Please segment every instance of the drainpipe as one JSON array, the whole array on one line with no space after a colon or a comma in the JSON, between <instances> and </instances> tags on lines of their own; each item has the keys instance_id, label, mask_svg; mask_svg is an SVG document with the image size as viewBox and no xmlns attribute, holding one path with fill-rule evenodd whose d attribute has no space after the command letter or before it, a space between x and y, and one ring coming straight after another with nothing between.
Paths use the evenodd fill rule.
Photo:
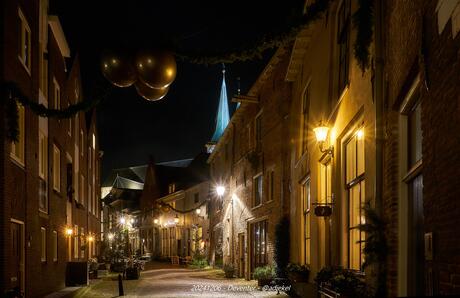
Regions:
<instances>
[{"instance_id":1,"label":"drainpipe","mask_svg":"<svg viewBox=\"0 0 460 298\"><path fill-rule=\"evenodd\" d=\"M384 45L383 40L383 6L384 4L382 0L375 0L375 23L374 27L375 49L375 75L374 94L376 118L375 125L376 146L375 191L374 189L375 204L375 208L380 216L383 214L383 145L384 140L383 127L384 99L384 59L383 55L384 51L383 49Z\"/></svg>"}]
</instances>

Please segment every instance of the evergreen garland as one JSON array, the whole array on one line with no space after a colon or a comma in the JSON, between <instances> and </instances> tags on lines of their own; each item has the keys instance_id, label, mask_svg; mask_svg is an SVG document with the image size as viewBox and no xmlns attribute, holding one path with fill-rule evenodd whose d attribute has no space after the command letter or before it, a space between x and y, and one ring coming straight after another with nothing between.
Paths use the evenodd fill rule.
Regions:
<instances>
[{"instance_id":1,"label":"evergreen garland","mask_svg":"<svg viewBox=\"0 0 460 298\"><path fill-rule=\"evenodd\" d=\"M353 15L353 27L357 30L357 34L356 39L354 45L354 56L357 61L359 66L363 72L369 67L370 60L370 56L369 47L372 42L373 38L374 8L374 0L359 0L358 8Z\"/></svg>"},{"instance_id":2,"label":"evergreen garland","mask_svg":"<svg viewBox=\"0 0 460 298\"><path fill-rule=\"evenodd\" d=\"M274 33L269 33L254 43L241 48L235 49L231 52L225 52L203 53L197 52L176 50L176 56L180 59L197 64L207 64L228 63L251 60L257 58L261 58L265 51L286 45L294 41L298 33L312 22L321 18L328 9L333 0L318 0L307 6L306 13L292 21L291 29L278 34ZM18 127L18 111L16 102L28 107L38 116L58 119L69 118L81 111L87 111L96 106L108 96L110 88L103 95L92 100L84 100L60 110L47 108L43 105L28 99L14 83L10 82L2 82L0 85L0 98L6 106L6 113L5 117L7 124L7 131L6 136L11 141L17 141L19 132ZM353 24L357 31L357 36L354 45L354 55L357 60L359 65L363 72L369 67L370 55L369 47L372 42L373 34L373 22L374 0L359 0L358 10L353 14Z\"/></svg>"},{"instance_id":3,"label":"evergreen garland","mask_svg":"<svg viewBox=\"0 0 460 298\"><path fill-rule=\"evenodd\" d=\"M66 108L61 110L49 108L41 104L31 100L26 96L22 92L16 84L12 82L4 82L0 84L0 88L3 102L6 104L6 113L5 117L7 124L7 135L8 140L16 142L18 141L19 132L18 125L18 110L17 103L29 108L37 115L43 117L61 119L69 118L82 111L88 111L95 107L108 97L113 87L111 86L104 90L102 95L97 97L93 100L86 99L74 104L70 105Z\"/></svg>"}]
</instances>

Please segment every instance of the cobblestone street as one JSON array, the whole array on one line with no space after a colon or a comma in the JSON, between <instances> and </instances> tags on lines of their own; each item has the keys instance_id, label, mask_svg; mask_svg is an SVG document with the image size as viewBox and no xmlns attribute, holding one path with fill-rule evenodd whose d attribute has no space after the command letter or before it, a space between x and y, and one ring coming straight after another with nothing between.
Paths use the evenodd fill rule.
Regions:
<instances>
[{"instance_id":1,"label":"cobblestone street","mask_svg":"<svg viewBox=\"0 0 460 298\"><path fill-rule=\"evenodd\" d=\"M125 297L175 297L278 297L288 297L282 292L278 296L276 291L265 291L257 289L257 281L248 281L239 278L229 279L225 279L221 270L196 270L167 266L162 267L158 266L142 271L140 280L124 280L123 282ZM115 276L104 278L88 287L83 288L71 296L73 297L118 297L118 284Z\"/></svg>"}]
</instances>

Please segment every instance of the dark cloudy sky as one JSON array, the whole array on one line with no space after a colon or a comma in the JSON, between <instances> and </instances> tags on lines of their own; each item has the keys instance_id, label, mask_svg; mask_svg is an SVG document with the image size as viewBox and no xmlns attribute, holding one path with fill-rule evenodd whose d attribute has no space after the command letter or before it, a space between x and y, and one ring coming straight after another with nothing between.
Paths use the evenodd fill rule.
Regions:
<instances>
[{"instance_id":1,"label":"dark cloudy sky","mask_svg":"<svg viewBox=\"0 0 460 298\"><path fill-rule=\"evenodd\" d=\"M51 2L50 12L59 16L74 54L79 53L86 96L93 94L94 89L104 87L108 84L103 78L99 69L100 55L105 50L121 46L137 49L173 44L180 49L207 52L236 48L249 43L267 32L279 30L286 24L286 18L294 8L298 11L300 0L287 4L283 1L276 2L241 1L114 1L56 0ZM104 152L103 163L103 179L110 169L146 163L152 154L158 162L194 157L212 136L222 75L222 65L199 65L178 61L177 76L166 97L158 102L148 102L137 95L133 87L115 89L107 100L98 107L98 123L101 148ZM243 94L250 88L273 52L267 52L262 59L225 65L229 100L237 91L237 77L241 77L241 90ZM230 102L230 111L234 110L234 104ZM247 2L253 3L249 8Z\"/></svg>"}]
</instances>

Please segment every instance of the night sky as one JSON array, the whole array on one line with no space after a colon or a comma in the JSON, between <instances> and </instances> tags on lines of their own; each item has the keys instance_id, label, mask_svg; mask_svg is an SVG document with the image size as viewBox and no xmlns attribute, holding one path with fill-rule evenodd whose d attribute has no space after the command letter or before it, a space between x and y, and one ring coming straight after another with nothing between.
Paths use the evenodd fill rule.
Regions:
<instances>
[{"instance_id":1,"label":"night sky","mask_svg":"<svg viewBox=\"0 0 460 298\"><path fill-rule=\"evenodd\" d=\"M288 3L255 2L251 8L243 1L217 1L211 2L195 1L62 1L55 0L50 3L50 12L59 16L74 56L78 52L81 65L85 96L90 96L110 84L103 78L99 68L101 53L106 50L122 47L135 50L158 46L173 46L181 49L206 52L237 48L258 38L267 32L281 30L292 11L299 11L303 1L295 1ZM205 66L178 61L177 76L166 97L158 102L149 102L138 96L134 88L115 88L108 99L98 107L98 126L101 150L104 151L102 175L103 180L111 169L147 163L151 154L157 162L195 157L210 139L214 128L222 75L220 64ZM226 80L229 99L237 93L237 77L241 78L241 92L245 95L274 51L268 51L259 60L226 64ZM230 102L230 112L234 111L236 105Z\"/></svg>"}]
</instances>

